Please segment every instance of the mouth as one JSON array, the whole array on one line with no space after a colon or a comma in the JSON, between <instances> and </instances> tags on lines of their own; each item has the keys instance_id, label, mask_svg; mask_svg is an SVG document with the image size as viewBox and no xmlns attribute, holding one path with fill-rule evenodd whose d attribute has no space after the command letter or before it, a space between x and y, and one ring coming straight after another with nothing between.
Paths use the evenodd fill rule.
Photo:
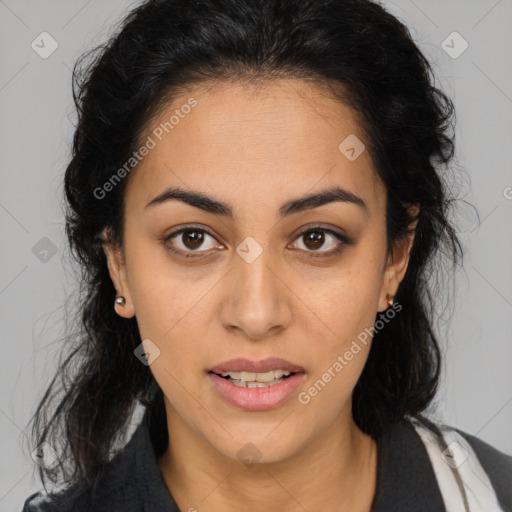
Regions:
<instances>
[{"instance_id":1,"label":"mouth","mask_svg":"<svg viewBox=\"0 0 512 512\"><path fill-rule=\"evenodd\" d=\"M237 359L225 362L212 368L208 373L209 378L218 394L228 403L242 409L255 411L275 408L289 399L305 377L305 370L300 366L279 358L270 358L260 361L252 361L245 359Z\"/></svg>"}]
</instances>

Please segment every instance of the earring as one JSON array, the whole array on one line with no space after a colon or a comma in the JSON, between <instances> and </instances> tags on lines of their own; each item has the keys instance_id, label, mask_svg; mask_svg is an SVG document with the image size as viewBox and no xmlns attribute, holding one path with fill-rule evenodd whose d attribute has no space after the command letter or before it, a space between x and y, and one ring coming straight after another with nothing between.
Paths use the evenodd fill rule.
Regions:
<instances>
[{"instance_id":1,"label":"earring","mask_svg":"<svg viewBox=\"0 0 512 512\"><path fill-rule=\"evenodd\" d=\"M115 299L115 304L118 304L124 306L126 302L126 300L124 296L117 296Z\"/></svg>"},{"instance_id":2,"label":"earring","mask_svg":"<svg viewBox=\"0 0 512 512\"><path fill-rule=\"evenodd\" d=\"M387 298L387 302L390 307L393 306L393 295L392 297L389 293L386 297Z\"/></svg>"}]
</instances>

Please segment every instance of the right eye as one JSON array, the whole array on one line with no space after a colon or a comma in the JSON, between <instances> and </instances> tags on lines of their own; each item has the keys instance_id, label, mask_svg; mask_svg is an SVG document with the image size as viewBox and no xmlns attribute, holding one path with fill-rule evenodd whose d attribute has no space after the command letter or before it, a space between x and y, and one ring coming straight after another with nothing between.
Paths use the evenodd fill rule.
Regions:
<instances>
[{"instance_id":1,"label":"right eye","mask_svg":"<svg viewBox=\"0 0 512 512\"><path fill-rule=\"evenodd\" d=\"M187 226L172 233L161 240L162 243L166 249L172 252L184 255L186 257L190 257L203 256L205 252L206 252L216 246L212 244L204 250L198 250L204 245L206 238L216 239L207 230L193 226ZM225 246L220 245L220 249Z\"/></svg>"}]
</instances>

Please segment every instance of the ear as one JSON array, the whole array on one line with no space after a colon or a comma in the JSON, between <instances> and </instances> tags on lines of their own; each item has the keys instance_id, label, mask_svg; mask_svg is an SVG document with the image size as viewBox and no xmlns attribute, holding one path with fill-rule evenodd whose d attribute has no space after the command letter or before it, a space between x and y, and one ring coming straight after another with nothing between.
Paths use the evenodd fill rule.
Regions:
<instances>
[{"instance_id":1,"label":"ear","mask_svg":"<svg viewBox=\"0 0 512 512\"><path fill-rule=\"evenodd\" d=\"M125 318L129 318L133 317L135 313L131 297L127 279L125 259L122 247L114 243L111 238L109 228L105 228L101 237L103 241L102 245L106 256L107 264L110 276L116 291L116 296L124 296L126 301L124 305L114 303L113 305L118 315Z\"/></svg>"},{"instance_id":2,"label":"ear","mask_svg":"<svg viewBox=\"0 0 512 512\"><path fill-rule=\"evenodd\" d=\"M378 311L381 312L386 310L389 306L387 301L389 296L394 297L396 294L400 283L404 277L409 263L410 252L412 248L415 235L415 231L418 221L417 217L420 210L419 204L412 204L407 206L408 212L416 219L409 225L409 233L396 242L392 252L388 257L387 264L383 276Z\"/></svg>"}]
</instances>

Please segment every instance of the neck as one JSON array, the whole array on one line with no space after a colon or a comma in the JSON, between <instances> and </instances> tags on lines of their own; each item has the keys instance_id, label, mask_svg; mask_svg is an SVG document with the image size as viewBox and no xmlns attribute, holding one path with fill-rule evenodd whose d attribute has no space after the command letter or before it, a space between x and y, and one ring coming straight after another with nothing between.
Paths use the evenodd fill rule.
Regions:
<instances>
[{"instance_id":1,"label":"neck","mask_svg":"<svg viewBox=\"0 0 512 512\"><path fill-rule=\"evenodd\" d=\"M168 414L169 447L158 461L163 477L178 507L183 511L207 509L211 512L248 511L289 512L299 510L330 510L358 512L369 512L375 492L377 477L377 447L375 441L360 430L350 417L348 423L341 418L325 432L290 458L271 463L247 465L224 456L217 451L202 437L187 427L170 409L166 403Z\"/></svg>"}]
</instances>

